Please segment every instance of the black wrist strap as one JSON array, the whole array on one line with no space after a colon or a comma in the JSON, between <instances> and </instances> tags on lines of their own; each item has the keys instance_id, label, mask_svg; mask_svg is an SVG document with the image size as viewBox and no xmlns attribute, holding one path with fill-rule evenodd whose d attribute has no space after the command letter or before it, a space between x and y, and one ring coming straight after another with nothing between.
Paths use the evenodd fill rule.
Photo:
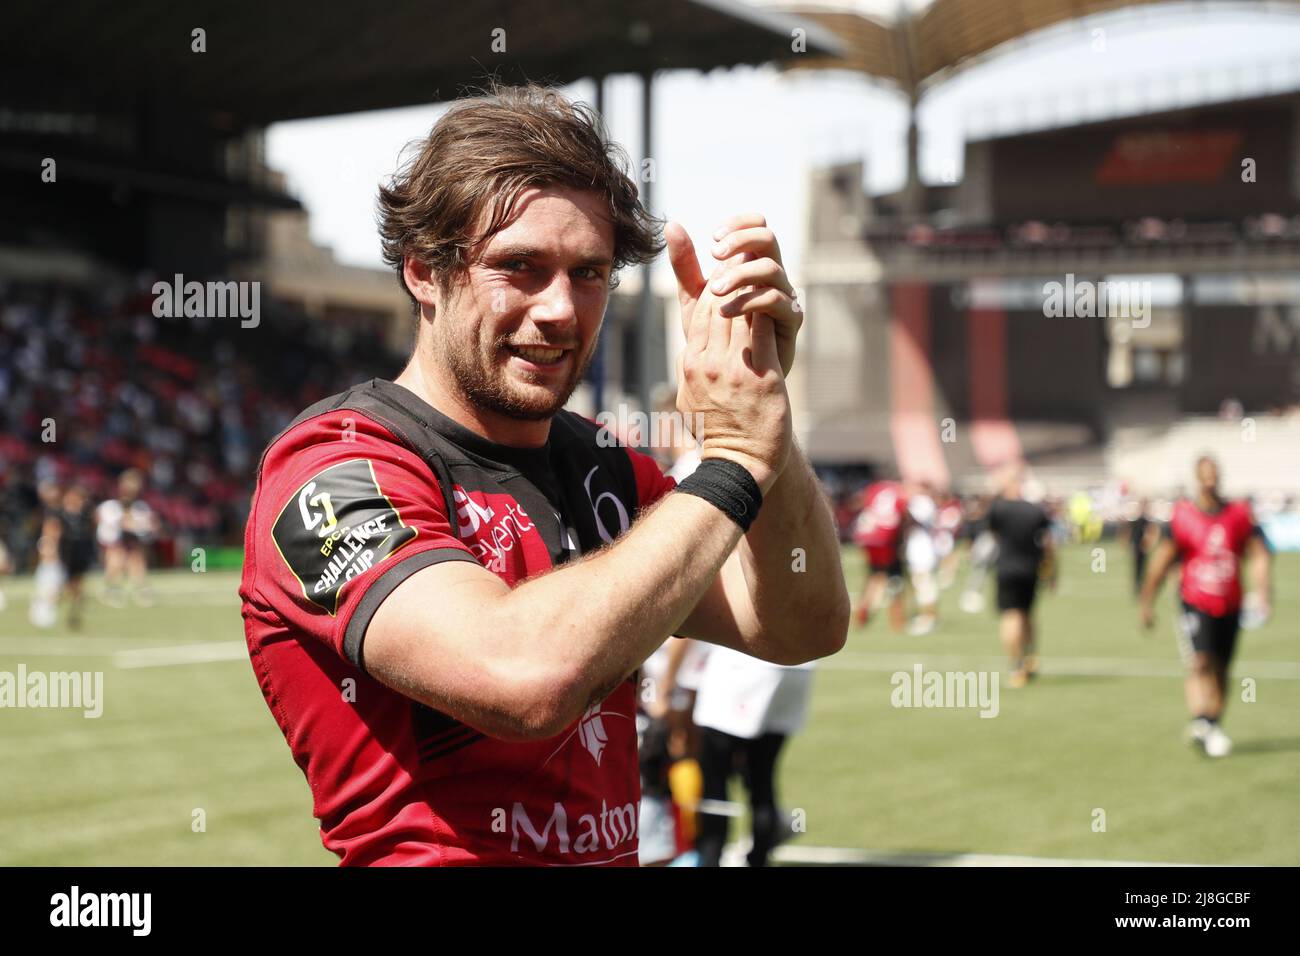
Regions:
<instances>
[{"instance_id":1,"label":"black wrist strap","mask_svg":"<svg viewBox=\"0 0 1300 956\"><path fill-rule=\"evenodd\" d=\"M677 486L677 491L698 496L718 508L739 525L743 532L747 532L758 514L762 501L762 492L752 475L740 464L724 459L711 458L701 462L697 469Z\"/></svg>"}]
</instances>

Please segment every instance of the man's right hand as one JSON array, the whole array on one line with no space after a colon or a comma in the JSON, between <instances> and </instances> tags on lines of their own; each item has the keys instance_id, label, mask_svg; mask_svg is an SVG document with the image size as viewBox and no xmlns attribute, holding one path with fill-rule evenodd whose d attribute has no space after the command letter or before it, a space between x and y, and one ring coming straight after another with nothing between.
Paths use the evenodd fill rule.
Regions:
<instances>
[{"instance_id":1,"label":"man's right hand","mask_svg":"<svg viewBox=\"0 0 1300 956\"><path fill-rule=\"evenodd\" d=\"M1144 601L1139 604L1139 620L1144 631L1148 631L1152 629L1154 625L1155 619L1153 607L1149 602Z\"/></svg>"},{"instance_id":2,"label":"man's right hand","mask_svg":"<svg viewBox=\"0 0 1300 956\"><path fill-rule=\"evenodd\" d=\"M725 458L739 463L748 470L765 494L772 487L785 465L793 441L789 399L780 362L772 319L759 312L730 318L720 314L723 301L712 293L704 279L690 238L679 224L670 223L665 231L670 260L676 274L686 346L679 360L677 407L693 430L699 421L701 434L696 434L702 459Z\"/></svg>"}]
</instances>

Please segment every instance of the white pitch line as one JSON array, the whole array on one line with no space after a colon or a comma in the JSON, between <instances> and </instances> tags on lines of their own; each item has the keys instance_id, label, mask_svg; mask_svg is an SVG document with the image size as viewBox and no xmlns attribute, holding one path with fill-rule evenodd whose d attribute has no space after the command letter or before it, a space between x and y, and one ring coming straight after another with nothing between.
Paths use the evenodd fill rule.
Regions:
<instances>
[{"instance_id":1,"label":"white pitch line","mask_svg":"<svg viewBox=\"0 0 1300 956\"><path fill-rule=\"evenodd\" d=\"M113 648L104 646L113 642L123 642L129 639L117 636L87 637L70 637L59 635L43 636L0 637L0 656L85 656L89 657L107 656L113 653Z\"/></svg>"},{"instance_id":2,"label":"white pitch line","mask_svg":"<svg viewBox=\"0 0 1300 956\"><path fill-rule=\"evenodd\" d=\"M248 649L245 642L209 642L197 644L135 649L115 652L113 656L114 666L123 669L130 669L243 660L248 661Z\"/></svg>"},{"instance_id":3,"label":"white pitch line","mask_svg":"<svg viewBox=\"0 0 1300 956\"><path fill-rule=\"evenodd\" d=\"M148 581L148 589L154 596L171 595L223 593L238 597L239 575L235 572L223 572L211 575L194 573L164 577L151 576ZM35 590L33 579L28 578L3 578L4 592L8 597L24 600L29 600ZM102 576L92 576L86 578L88 586L86 593L89 598L101 600L106 592Z\"/></svg>"},{"instance_id":4,"label":"white pitch line","mask_svg":"<svg viewBox=\"0 0 1300 956\"><path fill-rule=\"evenodd\" d=\"M883 851L871 851L849 848L785 845L776 848L771 855L774 861L784 863L830 866L982 867L1008 866L1013 867L1195 867L1203 864L1093 859L1075 859L975 853L906 853ZM742 866L750 846L749 840L728 844L724 852L724 865Z\"/></svg>"},{"instance_id":5,"label":"white pitch line","mask_svg":"<svg viewBox=\"0 0 1300 956\"><path fill-rule=\"evenodd\" d=\"M956 655L841 653L818 662L818 666L833 669L890 672L910 669L917 663L928 669L949 670L981 669L1002 670L1007 665L1004 657L980 657ZM1178 662L1155 659L1131 658L1080 658L1043 656L1039 672L1044 675L1134 677L1183 677L1185 672ZM1300 662L1238 660L1233 663L1232 672L1235 677L1248 676L1287 680L1300 680Z\"/></svg>"},{"instance_id":6,"label":"white pitch line","mask_svg":"<svg viewBox=\"0 0 1300 956\"><path fill-rule=\"evenodd\" d=\"M153 607L164 606L229 606L235 608L241 607L241 601L237 593L221 591L170 592L156 595Z\"/></svg>"},{"instance_id":7,"label":"white pitch line","mask_svg":"<svg viewBox=\"0 0 1300 956\"><path fill-rule=\"evenodd\" d=\"M139 649L151 650L175 647L174 638L157 638L159 643L150 648L139 648L139 642L152 640L147 637L126 637L118 635L104 635L92 637L72 636L63 633L44 636L31 635L14 637L0 637L0 657L106 657Z\"/></svg>"}]
</instances>

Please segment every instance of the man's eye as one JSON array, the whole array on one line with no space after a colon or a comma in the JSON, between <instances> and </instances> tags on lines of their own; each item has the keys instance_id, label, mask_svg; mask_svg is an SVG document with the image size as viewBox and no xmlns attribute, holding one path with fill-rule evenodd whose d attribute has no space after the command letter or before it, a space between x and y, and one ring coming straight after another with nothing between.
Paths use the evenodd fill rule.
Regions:
<instances>
[{"instance_id":1,"label":"man's eye","mask_svg":"<svg viewBox=\"0 0 1300 956\"><path fill-rule=\"evenodd\" d=\"M527 267L527 263L519 259L512 259L510 260L505 260L500 264L502 268L508 271L520 271Z\"/></svg>"},{"instance_id":2,"label":"man's eye","mask_svg":"<svg viewBox=\"0 0 1300 956\"><path fill-rule=\"evenodd\" d=\"M592 267L581 267L575 271L583 278L590 279L603 279L603 276L599 269Z\"/></svg>"}]
</instances>

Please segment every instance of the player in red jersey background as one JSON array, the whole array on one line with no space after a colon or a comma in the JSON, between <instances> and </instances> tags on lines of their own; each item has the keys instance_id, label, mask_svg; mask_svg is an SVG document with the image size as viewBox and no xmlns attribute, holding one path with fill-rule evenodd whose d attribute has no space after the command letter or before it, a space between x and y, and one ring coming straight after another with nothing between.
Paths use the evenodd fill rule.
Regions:
<instances>
[{"instance_id":1,"label":"player in red jersey background","mask_svg":"<svg viewBox=\"0 0 1300 956\"><path fill-rule=\"evenodd\" d=\"M871 484L862 492L862 507L854 526L854 541L863 548L868 568L868 572L855 614L855 623L866 626L872 613L884 597L888 598L890 626L895 631L901 631L904 625L903 574L900 546L907 515L907 496L901 481L881 480Z\"/></svg>"},{"instance_id":2,"label":"player in red jersey background","mask_svg":"<svg viewBox=\"0 0 1300 956\"><path fill-rule=\"evenodd\" d=\"M1271 554L1262 533L1255 522L1248 501L1226 501L1219 493L1219 468L1213 459L1205 455L1196 461L1197 497L1178 501L1165 535L1155 553L1141 592L1139 613L1143 627L1150 628L1154 621L1153 601L1174 562L1182 561L1180 596L1182 611L1178 623L1180 650L1188 670L1185 686L1186 704L1193 719L1188 731L1189 740L1211 757L1227 756L1232 744L1220 726L1225 707L1227 676L1240 628L1243 599L1241 558L1249 559L1252 584L1251 599L1261 620L1269 615Z\"/></svg>"}]
</instances>

